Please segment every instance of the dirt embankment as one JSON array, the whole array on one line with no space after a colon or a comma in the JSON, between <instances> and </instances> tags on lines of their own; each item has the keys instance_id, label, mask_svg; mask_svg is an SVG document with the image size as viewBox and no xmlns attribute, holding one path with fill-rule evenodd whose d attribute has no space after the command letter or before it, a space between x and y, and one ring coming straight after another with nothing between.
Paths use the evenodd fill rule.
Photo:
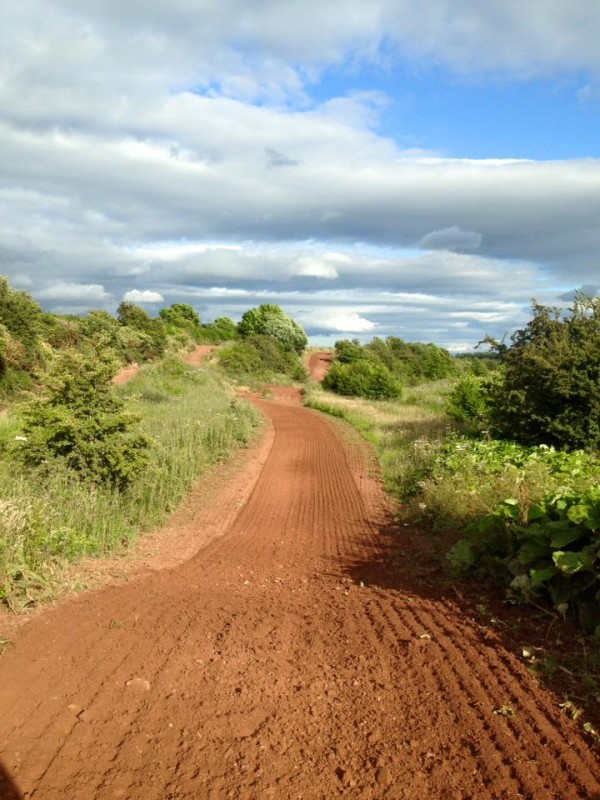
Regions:
<instances>
[{"instance_id":1,"label":"dirt embankment","mask_svg":"<svg viewBox=\"0 0 600 800\"><path fill-rule=\"evenodd\" d=\"M273 441L249 499L223 526L224 530L184 564L66 602L26 625L0 662L0 750L3 763L24 796L44 800L113 800L283 799L326 800L337 797L365 800L483 799L576 800L599 798L600 764L575 723L560 713L557 698L544 690L494 631L486 630L462 610L458 601L431 583L426 566L413 559L410 534L392 530L373 461L355 435L340 424L290 402L255 400L272 424ZM391 535L402 565L391 563L386 545ZM17 794L4 783L4 798Z\"/></svg>"}]
</instances>

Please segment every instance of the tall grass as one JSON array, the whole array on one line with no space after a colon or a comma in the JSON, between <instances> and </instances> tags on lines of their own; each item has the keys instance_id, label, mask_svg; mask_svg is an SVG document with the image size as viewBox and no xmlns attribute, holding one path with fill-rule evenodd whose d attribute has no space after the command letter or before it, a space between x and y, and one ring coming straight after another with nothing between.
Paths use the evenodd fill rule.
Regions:
<instances>
[{"instance_id":1,"label":"tall grass","mask_svg":"<svg viewBox=\"0 0 600 800\"><path fill-rule=\"evenodd\" d=\"M17 469L9 454L9 445L19 433L17 416L10 413L0 419L0 598L13 607L23 606L53 591L55 574L61 563L85 555L101 555L127 547L140 532L154 528L176 507L194 482L209 466L225 459L237 448L247 444L258 421L257 412L248 404L233 398L213 371L188 367L175 360L169 360L144 370L121 390L142 418L141 427L153 440L150 464L128 490L124 492L81 483L66 470L58 468L49 476Z\"/></svg>"}]
</instances>

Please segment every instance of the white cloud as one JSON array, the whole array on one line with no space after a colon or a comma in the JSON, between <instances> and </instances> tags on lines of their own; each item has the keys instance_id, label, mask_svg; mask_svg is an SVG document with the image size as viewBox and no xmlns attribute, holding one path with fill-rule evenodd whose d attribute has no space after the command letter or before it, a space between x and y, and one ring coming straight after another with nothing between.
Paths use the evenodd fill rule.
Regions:
<instances>
[{"instance_id":1,"label":"white cloud","mask_svg":"<svg viewBox=\"0 0 600 800\"><path fill-rule=\"evenodd\" d=\"M164 302L164 296L158 292L149 290L139 290L135 289L127 292L123 295L123 300L127 302L156 304Z\"/></svg>"},{"instance_id":2,"label":"white cloud","mask_svg":"<svg viewBox=\"0 0 600 800\"><path fill-rule=\"evenodd\" d=\"M361 316L355 312L349 312L347 313L337 313L322 319L321 324L323 328L335 331L347 333L362 333L372 331L377 327L375 323Z\"/></svg>"}]
</instances>

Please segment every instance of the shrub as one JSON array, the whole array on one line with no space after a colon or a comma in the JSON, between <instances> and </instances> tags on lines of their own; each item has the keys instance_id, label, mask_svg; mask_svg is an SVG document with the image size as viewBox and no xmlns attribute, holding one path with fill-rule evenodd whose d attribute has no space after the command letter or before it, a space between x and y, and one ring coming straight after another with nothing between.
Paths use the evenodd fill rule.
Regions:
<instances>
[{"instance_id":1,"label":"shrub","mask_svg":"<svg viewBox=\"0 0 600 800\"><path fill-rule=\"evenodd\" d=\"M83 353L71 349L53 357L50 368L43 381L46 391L22 409L24 441L19 441L16 452L27 466L52 469L52 464L59 461L83 479L95 483L112 485L120 489L125 488L147 463L149 439L136 431L138 417L126 410L125 403L110 381L119 366L113 354L99 342L96 350Z\"/></svg>"},{"instance_id":2,"label":"shrub","mask_svg":"<svg viewBox=\"0 0 600 800\"><path fill-rule=\"evenodd\" d=\"M329 371L323 382L323 387L339 394L350 396L358 396L375 399L388 399L401 397L402 389L401 384L384 365L373 363L365 359L348 363L333 362Z\"/></svg>"},{"instance_id":3,"label":"shrub","mask_svg":"<svg viewBox=\"0 0 600 800\"><path fill-rule=\"evenodd\" d=\"M251 335L242 341L220 351L219 362L224 369L232 375L243 376L251 374L257 378L265 380L273 377L278 374L285 375L293 380L305 380L307 371L301 365L295 352L286 348L275 338L265 335Z\"/></svg>"},{"instance_id":4,"label":"shrub","mask_svg":"<svg viewBox=\"0 0 600 800\"><path fill-rule=\"evenodd\" d=\"M141 336L141 344L140 349L135 360L148 360L159 357L164 354L167 342L166 330L162 319L153 319L144 309L137 305L129 302L122 302L119 306L117 311L119 322Z\"/></svg>"},{"instance_id":5,"label":"shrub","mask_svg":"<svg viewBox=\"0 0 600 800\"><path fill-rule=\"evenodd\" d=\"M451 418L461 422L474 423L482 423L486 420L488 410L486 396L482 387L482 383L480 379L471 374L467 374L458 382L448 396L446 404L446 412Z\"/></svg>"},{"instance_id":6,"label":"shrub","mask_svg":"<svg viewBox=\"0 0 600 800\"><path fill-rule=\"evenodd\" d=\"M600 299L579 295L566 316L558 309L533 304L534 317L525 327L513 334L511 348L496 344L503 366L501 381L490 383L487 392L493 429L499 436L515 439L526 444L544 443L567 448L600 448Z\"/></svg>"}]
</instances>

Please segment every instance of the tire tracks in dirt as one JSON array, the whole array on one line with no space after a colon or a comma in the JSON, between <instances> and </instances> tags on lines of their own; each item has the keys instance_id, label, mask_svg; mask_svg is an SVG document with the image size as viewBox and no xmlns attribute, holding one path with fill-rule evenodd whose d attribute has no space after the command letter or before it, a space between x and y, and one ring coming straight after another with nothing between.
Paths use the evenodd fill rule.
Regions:
<instances>
[{"instance_id":1,"label":"tire tracks in dirt","mask_svg":"<svg viewBox=\"0 0 600 800\"><path fill-rule=\"evenodd\" d=\"M185 562L61 604L26 624L0 662L0 753L24 797L48 800L69 797L85 800L295 799L326 800L336 797L384 800L511 798L579 800L599 798L600 764L575 723L560 714L556 697L540 688L524 664L463 612L459 605L418 580L407 558L405 570L391 569L381 544L390 533L389 515L371 456L343 424L293 404L287 401L255 400L272 423L273 440L254 488L237 515L230 514L225 532ZM512 717L496 713L503 707L515 710ZM403 531L393 532L400 545Z\"/></svg>"}]
</instances>

